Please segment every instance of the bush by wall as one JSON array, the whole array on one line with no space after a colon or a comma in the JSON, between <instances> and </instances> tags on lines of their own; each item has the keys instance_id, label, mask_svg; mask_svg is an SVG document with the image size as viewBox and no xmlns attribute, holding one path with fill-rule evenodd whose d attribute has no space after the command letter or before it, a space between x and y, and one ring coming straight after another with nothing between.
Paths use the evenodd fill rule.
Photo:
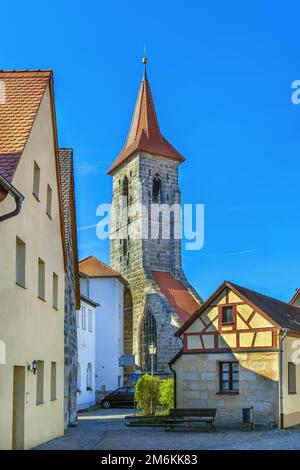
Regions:
<instances>
[{"instance_id":1,"label":"bush by wall","mask_svg":"<svg viewBox=\"0 0 300 470\"><path fill-rule=\"evenodd\" d=\"M157 407L158 407L160 398L160 383L161 381L159 377L153 376L153 377L147 374L141 377L137 382L135 392L135 396L137 407L143 411L144 415L154 415Z\"/></svg>"},{"instance_id":2,"label":"bush by wall","mask_svg":"<svg viewBox=\"0 0 300 470\"><path fill-rule=\"evenodd\" d=\"M159 402L161 406L164 411L171 409L169 408L174 408L174 379L172 378L168 378L170 379L165 379L160 381L160 395Z\"/></svg>"}]
</instances>

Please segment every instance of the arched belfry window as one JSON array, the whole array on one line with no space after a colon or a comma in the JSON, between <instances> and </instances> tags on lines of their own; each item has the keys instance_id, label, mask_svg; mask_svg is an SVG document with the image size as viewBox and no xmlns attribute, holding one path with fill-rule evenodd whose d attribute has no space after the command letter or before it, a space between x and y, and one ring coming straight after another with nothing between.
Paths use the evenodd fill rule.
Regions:
<instances>
[{"instance_id":1,"label":"arched belfry window","mask_svg":"<svg viewBox=\"0 0 300 470\"><path fill-rule=\"evenodd\" d=\"M153 179L152 190L152 199L154 203L159 203L161 198L161 181L160 177L158 173L156 173Z\"/></svg>"},{"instance_id":2,"label":"arched belfry window","mask_svg":"<svg viewBox=\"0 0 300 470\"><path fill-rule=\"evenodd\" d=\"M124 176L122 183L122 196L126 196L128 199L128 192L129 194L128 185L128 180L127 176Z\"/></svg>"},{"instance_id":3,"label":"arched belfry window","mask_svg":"<svg viewBox=\"0 0 300 470\"><path fill-rule=\"evenodd\" d=\"M152 345L157 346L157 330L156 321L154 317L151 312L146 312L143 318L141 328L140 334L140 338L141 366L143 370L151 370L151 359L149 351L149 346ZM153 366L154 372L157 368L157 355L155 355L153 359Z\"/></svg>"}]
</instances>

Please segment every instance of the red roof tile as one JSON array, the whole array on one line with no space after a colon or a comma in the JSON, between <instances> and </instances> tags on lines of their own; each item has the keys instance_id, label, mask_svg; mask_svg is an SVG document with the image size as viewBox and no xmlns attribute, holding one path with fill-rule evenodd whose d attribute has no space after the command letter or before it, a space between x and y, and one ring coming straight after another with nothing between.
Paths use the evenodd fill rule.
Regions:
<instances>
[{"instance_id":1,"label":"red roof tile","mask_svg":"<svg viewBox=\"0 0 300 470\"><path fill-rule=\"evenodd\" d=\"M93 256L90 256L80 261L79 266L79 271L84 274L91 277L120 277L120 274L102 262L97 258Z\"/></svg>"},{"instance_id":2,"label":"red roof tile","mask_svg":"<svg viewBox=\"0 0 300 470\"><path fill-rule=\"evenodd\" d=\"M18 164L31 130L36 115L38 110L46 88L52 74L52 71L0 71L1 92L0 113L0 173L11 182L17 168Z\"/></svg>"},{"instance_id":3,"label":"red roof tile","mask_svg":"<svg viewBox=\"0 0 300 470\"><path fill-rule=\"evenodd\" d=\"M183 162L185 159L162 135L160 131L151 92L150 86L147 77L145 73L141 84L128 136L124 148L108 171L108 174L111 174L133 154L137 151L142 151L157 155L166 157L179 162Z\"/></svg>"},{"instance_id":4,"label":"red roof tile","mask_svg":"<svg viewBox=\"0 0 300 470\"><path fill-rule=\"evenodd\" d=\"M200 305L195 298L185 286L169 272L157 271L152 271L152 275L154 280L175 310L179 317L182 322L184 322L187 320L199 309Z\"/></svg>"}]
</instances>

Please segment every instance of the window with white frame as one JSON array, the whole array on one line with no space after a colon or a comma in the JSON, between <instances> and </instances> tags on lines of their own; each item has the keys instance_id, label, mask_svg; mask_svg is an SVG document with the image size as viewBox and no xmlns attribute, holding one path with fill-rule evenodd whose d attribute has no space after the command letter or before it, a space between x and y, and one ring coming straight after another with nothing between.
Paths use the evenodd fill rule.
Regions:
<instances>
[{"instance_id":1,"label":"window with white frame","mask_svg":"<svg viewBox=\"0 0 300 470\"><path fill-rule=\"evenodd\" d=\"M88 331L91 332L92 332L92 310L90 309L88 309Z\"/></svg>"},{"instance_id":2,"label":"window with white frame","mask_svg":"<svg viewBox=\"0 0 300 470\"><path fill-rule=\"evenodd\" d=\"M81 309L82 313L82 329L85 330L86 330L86 307L84 306L83 305Z\"/></svg>"},{"instance_id":3,"label":"window with white frame","mask_svg":"<svg viewBox=\"0 0 300 470\"><path fill-rule=\"evenodd\" d=\"M76 325L78 329L80 326L80 312L78 309L76 312Z\"/></svg>"}]
</instances>

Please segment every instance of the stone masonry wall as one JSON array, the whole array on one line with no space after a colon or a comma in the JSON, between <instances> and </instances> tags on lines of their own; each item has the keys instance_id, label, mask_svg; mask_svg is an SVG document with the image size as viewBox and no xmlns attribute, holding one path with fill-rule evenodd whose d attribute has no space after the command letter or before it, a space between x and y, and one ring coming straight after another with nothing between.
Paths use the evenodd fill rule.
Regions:
<instances>
[{"instance_id":1,"label":"stone masonry wall","mask_svg":"<svg viewBox=\"0 0 300 470\"><path fill-rule=\"evenodd\" d=\"M113 197L112 204L115 217L112 223L110 261L111 267L120 272L129 283L132 296L133 308L132 318L133 338L133 352L136 356L136 362L140 364L141 345L140 340L140 330L145 312L151 312L156 320L158 341L157 348L157 363L159 372L169 371L168 362L178 351L181 347L181 340L175 337L174 335L181 322L175 311L152 278L151 270L162 270L171 272L200 300L198 295L189 284L182 271L181 262L181 240L160 239L156 240L149 239L143 240L133 238L130 232L131 227L138 222L141 231L150 227L141 225L141 212L138 205L142 203L149 208L152 200L152 186L153 176L158 173L161 179L161 202L170 206L175 203L180 203L181 198L178 183L178 164L166 158L141 154L133 157L116 172L113 177ZM122 212L117 208L122 189L122 183L125 176L128 180L128 206L127 213ZM128 229L127 240L124 251L124 242L119 239L120 227L122 216ZM128 330L125 323L125 331Z\"/></svg>"},{"instance_id":2,"label":"stone masonry wall","mask_svg":"<svg viewBox=\"0 0 300 470\"><path fill-rule=\"evenodd\" d=\"M176 372L176 391L178 408L217 408L216 425L223 425L242 424L242 409L254 406L254 422L260 424L278 424L279 388L279 357L277 352L254 352L252 353L238 353L234 355L230 353L204 354L183 354L176 362L173 367ZM219 363L223 361L239 361L240 365L239 382L239 395L219 394Z\"/></svg>"},{"instance_id":3,"label":"stone masonry wall","mask_svg":"<svg viewBox=\"0 0 300 470\"><path fill-rule=\"evenodd\" d=\"M71 227L71 223L69 223L70 229L68 235L67 268L65 278L65 305L64 316L65 320L64 325L64 339L65 343L64 347L65 353L65 370L64 399L64 421L65 429L71 424L75 424L77 415L76 411L77 391L77 367L78 361L77 338L76 315L75 285L74 278L73 250L72 246Z\"/></svg>"}]
</instances>

